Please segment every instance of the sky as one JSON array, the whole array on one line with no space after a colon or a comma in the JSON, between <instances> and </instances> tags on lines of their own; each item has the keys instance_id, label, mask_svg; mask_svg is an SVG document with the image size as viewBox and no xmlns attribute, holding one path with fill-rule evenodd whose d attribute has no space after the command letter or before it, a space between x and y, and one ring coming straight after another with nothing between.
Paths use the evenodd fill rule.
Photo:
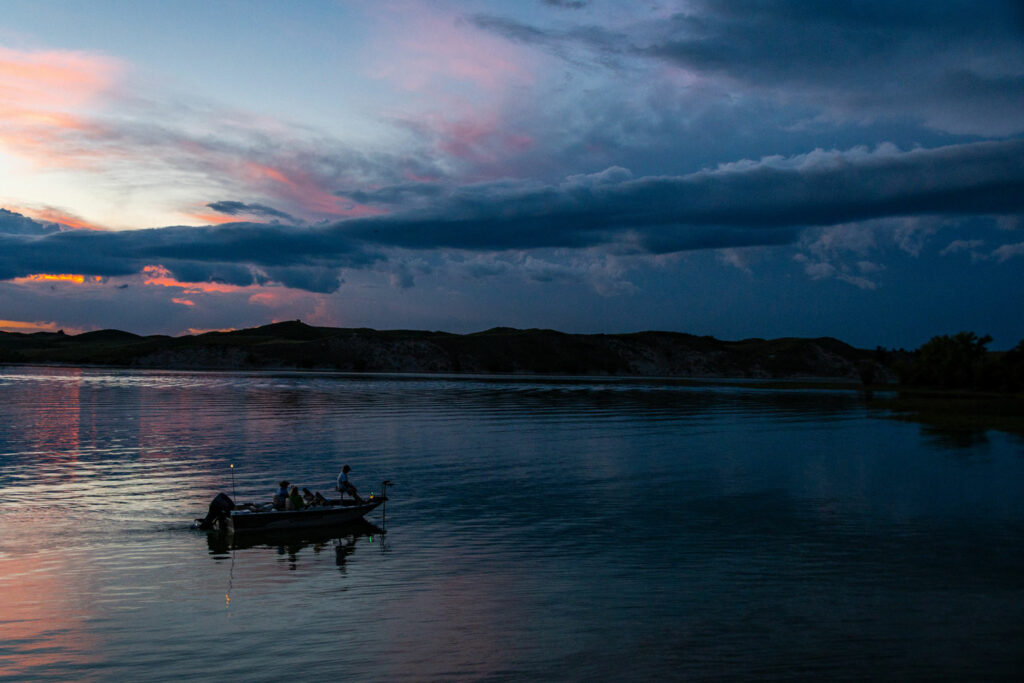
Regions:
<instances>
[{"instance_id":1,"label":"sky","mask_svg":"<svg viewBox=\"0 0 1024 683\"><path fill-rule=\"evenodd\" d=\"M179 335L298 319L312 325L475 332L497 326L597 333L669 330L728 339L831 336L861 347L915 348L936 335L968 330L993 336L992 349L1011 348L1024 338L1024 9L1019 1L834 0L462 1L147 2L5 0L0 21L0 330L27 332L116 328L141 334Z\"/></svg>"}]
</instances>

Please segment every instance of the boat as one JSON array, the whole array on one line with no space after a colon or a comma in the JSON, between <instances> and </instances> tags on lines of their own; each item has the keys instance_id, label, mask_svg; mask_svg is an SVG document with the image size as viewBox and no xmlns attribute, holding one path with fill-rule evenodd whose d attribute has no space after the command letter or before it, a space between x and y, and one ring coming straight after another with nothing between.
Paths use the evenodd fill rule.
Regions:
<instances>
[{"instance_id":1,"label":"boat","mask_svg":"<svg viewBox=\"0 0 1024 683\"><path fill-rule=\"evenodd\" d=\"M252 532L285 531L300 529L323 528L341 525L363 519L365 515L387 502L386 489L392 482L381 482L386 494L380 495L371 494L368 498L359 501L351 500L334 501L327 505L309 506L299 510L276 510L271 503L246 503L238 506L226 493L219 493L210 504L207 516L202 519L196 519L193 528L206 531L214 531L233 534Z\"/></svg>"}]
</instances>

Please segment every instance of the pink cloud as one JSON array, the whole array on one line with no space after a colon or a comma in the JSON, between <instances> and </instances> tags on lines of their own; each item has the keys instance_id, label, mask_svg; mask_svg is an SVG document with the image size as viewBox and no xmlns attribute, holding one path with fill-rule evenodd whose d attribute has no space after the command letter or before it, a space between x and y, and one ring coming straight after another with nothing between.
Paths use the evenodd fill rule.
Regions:
<instances>
[{"instance_id":1,"label":"pink cloud","mask_svg":"<svg viewBox=\"0 0 1024 683\"><path fill-rule=\"evenodd\" d=\"M123 69L122 63L109 57L81 52L59 51L21 51L0 47L0 86L5 94L0 110L21 109L28 111L58 111L77 108L90 103L101 93L111 88Z\"/></svg>"},{"instance_id":2,"label":"pink cloud","mask_svg":"<svg viewBox=\"0 0 1024 683\"><path fill-rule=\"evenodd\" d=\"M305 302L319 296L305 291L282 288L276 288L272 290L266 290L255 293L248 298L249 303L257 304L274 308L289 307L301 302Z\"/></svg>"},{"instance_id":3,"label":"pink cloud","mask_svg":"<svg viewBox=\"0 0 1024 683\"><path fill-rule=\"evenodd\" d=\"M15 205L5 204L5 208L44 223L57 223L71 228L102 231L107 229L75 214L53 206L36 206L24 207Z\"/></svg>"},{"instance_id":4,"label":"pink cloud","mask_svg":"<svg viewBox=\"0 0 1024 683\"><path fill-rule=\"evenodd\" d=\"M376 51L386 56L376 62L372 75L395 84L406 91L435 93L467 84L490 93L500 92L513 84L527 84L533 81L525 53L509 42L479 29L455 16L441 13L435 7L425 4L406 4L397 13L393 8L380 20L388 25L382 34L392 36L392 43Z\"/></svg>"},{"instance_id":5,"label":"pink cloud","mask_svg":"<svg viewBox=\"0 0 1024 683\"><path fill-rule=\"evenodd\" d=\"M226 165L235 167L234 171L253 189L264 195L283 201L290 210L322 217L361 217L383 213L382 209L361 204L335 194L328 180L319 178L313 173L290 160L262 161L246 160L236 163L228 158Z\"/></svg>"},{"instance_id":6,"label":"pink cloud","mask_svg":"<svg viewBox=\"0 0 1024 683\"><path fill-rule=\"evenodd\" d=\"M89 155L77 142L80 138L97 135L97 127L82 114L83 110L100 103L113 88L124 68L121 63L108 57L79 52L51 51L21 51L0 47L0 136L0 145L9 152L28 159L41 166L70 167L87 163Z\"/></svg>"},{"instance_id":7,"label":"pink cloud","mask_svg":"<svg viewBox=\"0 0 1024 683\"><path fill-rule=\"evenodd\" d=\"M533 139L524 134L505 131L505 123L495 113L483 116L458 120L432 119L427 123L438 136L438 148L444 153L464 160L493 163L498 162L509 155L529 148L533 143Z\"/></svg>"}]
</instances>

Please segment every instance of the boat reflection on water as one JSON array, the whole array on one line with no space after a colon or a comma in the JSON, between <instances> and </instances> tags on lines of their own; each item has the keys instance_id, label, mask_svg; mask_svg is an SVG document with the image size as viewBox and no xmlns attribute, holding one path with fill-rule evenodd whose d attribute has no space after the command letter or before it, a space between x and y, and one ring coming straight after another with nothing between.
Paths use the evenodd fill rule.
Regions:
<instances>
[{"instance_id":1,"label":"boat reflection on water","mask_svg":"<svg viewBox=\"0 0 1024 683\"><path fill-rule=\"evenodd\" d=\"M375 544L384 552L388 551L385 542L386 530L364 519L360 519L325 528L248 532L243 534L207 533L207 541L210 554L217 560L227 559L228 554L234 559L233 551L255 549L275 549L279 555L288 555L290 569L295 569L300 551L309 548L317 555L326 551L334 553L337 566L344 567L345 561L355 550L357 543L361 541Z\"/></svg>"}]
</instances>

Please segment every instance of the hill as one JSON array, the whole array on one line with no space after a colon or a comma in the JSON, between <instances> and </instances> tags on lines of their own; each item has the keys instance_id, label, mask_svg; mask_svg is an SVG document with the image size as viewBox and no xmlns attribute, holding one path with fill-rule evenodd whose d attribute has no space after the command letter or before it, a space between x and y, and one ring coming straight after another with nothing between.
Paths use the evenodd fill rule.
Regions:
<instances>
[{"instance_id":1,"label":"hill","mask_svg":"<svg viewBox=\"0 0 1024 683\"><path fill-rule=\"evenodd\" d=\"M716 338L671 332L647 331L628 334L568 334L552 330L497 328L466 335L424 331L318 327L291 321L242 330L176 337L140 336L115 330L104 330L75 335L60 333L0 333L0 363L62 363L147 368L236 370L259 369L292 369L359 372L514 374L678 377L779 378L809 377L857 380L866 375L884 381L892 380L891 373L876 361L874 352L855 348L833 338L720 341Z\"/></svg>"}]
</instances>

